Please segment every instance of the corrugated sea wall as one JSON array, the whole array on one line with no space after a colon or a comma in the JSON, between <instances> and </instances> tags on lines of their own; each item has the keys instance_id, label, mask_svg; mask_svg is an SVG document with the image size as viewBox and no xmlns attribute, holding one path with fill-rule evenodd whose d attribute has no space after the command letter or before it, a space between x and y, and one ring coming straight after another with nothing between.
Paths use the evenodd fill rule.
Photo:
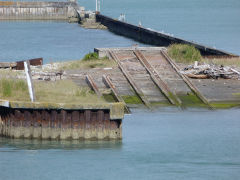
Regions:
<instances>
[{"instance_id":1,"label":"corrugated sea wall","mask_svg":"<svg viewBox=\"0 0 240 180\"><path fill-rule=\"evenodd\" d=\"M200 50L201 54L205 56L212 56L210 55L219 56L236 56L236 55L220 50L209 47L193 42L182 39L165 34L149 29L143 28L145 27L138 26L125 22L114 19L100 14L96 14L96 21L99 22L108 28L112 32L126 37L131 38L137 41L148 44L158 46L168 46L175 43L188 44L195 46L196 48Z\"/></svg>"},{"instance_id":2,"label":"corrugated sea wall","mask_svg":"<svg viewBox=\"0 0 240 180\"><path fill-rule=\"evenodd\" d=\"M81 139L93 139L100 140L104 139L108 140L113 139L122 139L122 121L124 114L124 106L122 103L94 104L67 105L65 104L38 103L18 102L0 101L0 136L15 138L38 139L57 139L61 140L72 139L76 140Z\"/></svg>"}]
</instances>

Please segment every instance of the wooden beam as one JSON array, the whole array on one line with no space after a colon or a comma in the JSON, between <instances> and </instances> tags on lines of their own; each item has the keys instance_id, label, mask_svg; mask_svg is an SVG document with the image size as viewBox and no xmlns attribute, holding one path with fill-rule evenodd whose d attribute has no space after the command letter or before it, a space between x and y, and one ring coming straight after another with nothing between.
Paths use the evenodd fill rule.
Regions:
<instances>
[{"instance_id":1,"label":"wooden beam","mask_svg":"<svg viewBox=\"0 0 240 180\"><path fill-rule=\"evenodd\" d=\"M185 74L180 73L180 70L176 63L167 55L167 53L161 50L162 51L160 51L163 56L174 69L178 74L184 81L189 87L196 95L200 100L210 108L213 109L213 108L210 104L207 98L205 98L197 88L189 79Z\"/></svg>"},{"instance_id":2,"label":"wooden beam","mask_svg":"<svg viewBox=\"0 0 240 180\"><path fill-rule=\"evenodd\" d=\"M148 61L144 55L138 50L134 50L133 52L137 58L145 68L150 75L153 81L156 85L169 101L171 104L179 106L182 104L181 100L179 99L175 93L176 92L171 92L170 88L167 85L162 79L156 70Z\"/></svg>"},{"instance_id":3,"label":"wooden beam","mask_svg":"<svg viewBox=\"0 0 240 180\"><path fill-rule=\"evenodd\" d=\"M91 75L86 75L86 79L87 83L92 90L96 93L99 98L102 97L102 94L99 90L99 89L93 79Z\"/></svg>"},{"instance_id":4,"label":"wooden beam","mask_svg":"<svg viewBox=\"0 0 240 180\"><path fill-rule=\"evenodd\" d=\"M125 106L125 109L126 113L130 114L131 112L129 108L128 109L127 105L123 99L120 95L118 95L117 91L111 80L108 76L104 75L103 74L102 78L105 85L110 88L113 94L117 100L118 102L122 102Z\"/></svg>"},{"instance_id":5,"label":"wooden beam","mask_svg":"<svg viewBox=\"0 0 240 180\"><path fill-rule=\"evenodd\" d=\"M149 108L151 108L150 102L148 100L145 96L141 89L139 88L131 76L121 63L119 59L116 54L112 51L109 51L109 53L114 60L115 60L118 65L118 66L123 73L126 78L136 93L145 105Z\"/></svg>"}]
</instances>

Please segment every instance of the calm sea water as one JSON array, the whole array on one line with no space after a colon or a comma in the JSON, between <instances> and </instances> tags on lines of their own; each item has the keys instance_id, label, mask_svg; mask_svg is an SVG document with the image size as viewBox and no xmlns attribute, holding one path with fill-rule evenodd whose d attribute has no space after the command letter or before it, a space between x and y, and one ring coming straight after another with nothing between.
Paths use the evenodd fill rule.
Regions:
<instances>
[{"instance_id":1,"label":"calm sea water","mask_svg":"<svg viewBox=\"0 0 240 180\"><path fill-rule=\"evenodd\" d=\"M215 111L201 110L194 110L180 111L176 109L169 108L165 108L153 113L137 110L131 115L125 117L123 124L123 138L122 142L87 142L67 141L63 142L51 141L11 140L3 138L0 139L0 179L3 180L53 180L96 179L100 180L145 179L155 179L174 180L178 179L195 180L237 180L240 176L240 113L239 109Z\"/></svg>"},{"instance_id":2,"label":"calm sea water","mask_svg":"<svg viewBox=\"0 0 240 180\"><path fill-rule=\"evenodd\" d=\"M146 112L142 110L134 111L131 116L126 116L123 123L123 140L115 142L89 142L67 141L62 142L52 141L13 140L0 137L0 180L26 180L39 179L43 180L92 179L168 179L184 179L195 180L199 179L220 180L235 180L240 178L240 113L239 109L213 111L192 109L183 111L171 108L164 108L154 112ZM143 26L170 33L174 35L229 51L240 55L240 20L240 1L236 0L151 0L147 1L141 0L121 0L117 1L102 0L102 13L118 18L121 13L125 13L128 22L138 24L140 20ZM0 61L12 61L38 57L43 57L46 62L80 59L85 54L92 51L94 47L130 46L136 42L113 34L107 31L82 29L76 24L69 24L65 22L52 22L34 21L28 22L0 21ZM80 4L94 10L95 0L80 0Z\"/></svg>"},{"instance_id":3,"label":"calm sea water","mask_svg":"<svg viewBox=\"0 0 240 180\"><path fill-rule=\"evenodd\" d=\"M191 40L234 53L240 54L240 23L239 19L240 15L240 0L187 0L151 0L147 1L143 0L121 0L117 1L107 0L101 0L102 9L102 13L113 17L118 18L121 13L125 13L127 22L138 24L140 20L143 26L172 34L176 36ZM99 30L88 30L80 28L78 24L70 24L66 22L45 22L37 21L33 22L25 21L20 22L6 21L0 21L0 61L13 61L39 57L43 57L45 62L81 59L87 52L92 52L94 47L113 47L130 46L137 43L133 41L120 36L117 36L107 31ZM86 7L86 9L95 9L95 0L79 0L79 4Z\"/></svg>"}]
</instances>

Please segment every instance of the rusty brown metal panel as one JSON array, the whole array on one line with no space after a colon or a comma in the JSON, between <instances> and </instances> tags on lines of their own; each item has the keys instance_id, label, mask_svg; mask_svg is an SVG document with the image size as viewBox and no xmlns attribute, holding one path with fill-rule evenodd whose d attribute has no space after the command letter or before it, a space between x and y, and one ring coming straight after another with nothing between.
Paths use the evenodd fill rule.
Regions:
<instances>
[{"instance_id":1,"label":"rusty brown metal panel","mask_svg":"<svg viewBox=\"0 0 240 180\"><path fill-rule=\"evenodd\" d=\"M58 114L56 110L51 110L51 122L50 127L53 128L58 128L59 127Z\"/></svg>"},{"instance_id":2,"label":"rusty brown metal panel","mask_svg":"<svg viewBox=\"0 0 240 180\"><path fill-rule=\"evenodd\" d=\"M31 59L29 60L30 64L30 65L34 66L43 65L43 58L34 58L36 59ZM24 70L24 61L17 61L16 64L17 62L16 69L17 70Z\"/></svg>"},{"instance_id":3,"label":"rusty brown metal panel","mask_svg":"<svg viewBox=\"0 0 240 180\"><path fill-rule=\"evenodd\" d=\"M65 110L61 110L61 127L62 129L66 129L68 127L67 120L67 112Z\"/></svg>"},{"instance_id":4,"label":"rusty brown metal panel","mask_svg":"<svg viewBox=\"0 0 240 180\"><path fill-rule=\"evenodd\" d=\"M31 118L30 120L31 115L29 111L28 110L24 110L24 117L23 126L26 127L30 127L31 123Z\"/></svg>"},{"instance_id":5,"label":"rusty brown metal panel","mask_svg":"<svg viewBox=\"0 0 240 180\"><path fill-rule=\"evenodd\" d=\"M67 126L67 128L72 128L72 113L71 112L67 112L67 120L66 118L67 122L66 120Z\"/></svg>"},{"instance_id":6,"label":"rusty brown metal panel","mask_svg":"<svg viewBox=\"0 0 240 180\"><path fill-rule=\"evenodd\" d=\"M33 113L34 120L33 125L35 127L40 127L42 124L42 118L40 112L36 110L34 110Z\"/></svg>"},{"instance_id":7,"label":"rusty brown metal panel","mask_svg":"<svg viewBox=\"0 0 240 180\"><path fill-rule=\"evenodd\" d=\"M91 111L91 125L92 137L95 137L93 138L97 137L98 124L97 121L97 112L95 112Z\"/></svg>"},{"instance_id":8,"label":"rusty brown metal panel","mask_svg":"<svg viewBox=\"0 0 240 180\"><path fill-rule=\"evenodd\" d=\"M15 110L14 113L15 118L13 119L15 119L14 126L16 127L20 127L21 125L20 119L21 115L21 112L19 110Z\"/></svg>"},{"instance_id":9,"label":"rusty brown metal panel","mask_svg":"<svg viewBox=\"0 0 240 180\"><path fill-rule=\"evenodd\" d=\"M97 115L97 131L98 137L99 139L103 139L104 137L104 111L102 110L98 110Z\"/></svg>"},{"instance_id":10,"label":"rusty brown metal panel","mask_svg":"<svg viewBox=\"0 0 240 180\"><path fill-rule=\"evenodd\" d=\"M42 128L48 128L50 125L50 117L49 113L45 110L43 110L42 113Z\"/></svg>"},{"instance_id":11,"label":"rusty brown metal panel","mask_svg":"<svg viewBox=\"0 0 240 180\"><path fill-rule=\"evenodd\" d=\"M91 138L91 111L89 110L85 110L84 117L85 115L85 127L84 138Z\"/></svg>"},{"instance_id":12,"label":"rusty brown metal panel","mask_svg":"<svg viewBox=\"0 0 240 180\"><path fill-rule=\"evenodd\" d=\"M110 113L108 112L104 112L104 129L105 133L103 134L107 134L105 135L109 137L110 125Z\"/></svg>"},{"instance_id":13,"label":"rusty brown metal panel","mask_svg":"<svg viewBox=\"0 0 240 180\"><path fill-rule=\"evenodd\" d=\"M73 111L72 114L72 128L76 129L80 128L80 118L79 120L80 116L79 118L80 114L79 111Z\"/></svg>"}]
</instances>

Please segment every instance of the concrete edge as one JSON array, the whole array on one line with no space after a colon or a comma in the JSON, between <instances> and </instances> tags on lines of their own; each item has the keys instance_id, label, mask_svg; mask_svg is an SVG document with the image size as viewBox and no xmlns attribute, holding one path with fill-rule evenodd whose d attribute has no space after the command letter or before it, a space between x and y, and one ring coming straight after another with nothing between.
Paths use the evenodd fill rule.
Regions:
<instances>
[{"instance_id":1,"label":"concrete edge","mask_svg":"<svg viewBox=\"0 0 240 180\"><path fill-rule=\"evenodd\" d=\"M0 99L0 107L14 108L19 109L55 109L74 110L110 110L110 119L112 120L119 119L123 119L124 117L124 104L120 102L114 103L97 103L99 104L93 103L74 104L68 103L61 103L41 102L30 102L12 101L4 100Z\"/></svg>"}]
</instances>

